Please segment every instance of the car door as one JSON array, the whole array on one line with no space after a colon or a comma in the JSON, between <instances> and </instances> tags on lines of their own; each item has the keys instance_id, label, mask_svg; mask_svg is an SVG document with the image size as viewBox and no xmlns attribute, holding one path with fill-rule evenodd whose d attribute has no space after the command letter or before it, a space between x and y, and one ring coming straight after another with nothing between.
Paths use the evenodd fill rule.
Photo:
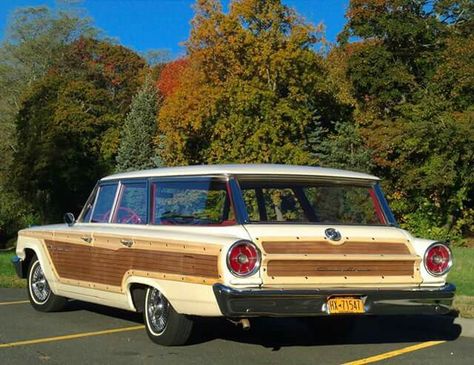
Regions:
<instances>
[{"instance_id":1,"label":"car door","mask_svg":"<svg viewBox=\"0 0 474 365\"><path fill-rule=\"evenodd\" d=\"M53 241L47 244L48 250L60 282L71 285L87 287L92 287L96 282L100 282L99 274L96 270L96 265L94 265L93 251L94 245L94 233L109 222L111 215L114 202L116 198L118 183L107 183L99 185L94 196L88 202L80 221L71 226L55 232Z\"/></svg>"},{"instance_id":2,"label":"car door","mask_svg":"<svg viewBox=\"0 0 474 365\"><path fill-rule=\"evenodd\" d=\"M92 253L91 268L94 272L94 279L96 283L106 286L105 289L111 291L120 291L122 282L126 274L133 266L133 264L139 262L140 249L141 243L137 239L137 235L144 235L143 231L135 227L142 227L147 224L148 218L148 183L144 180L130 180L126 181L121 181L118 187L117 195L115 204L110 216L109 222L96 229L93 234L93 245Z\"/></svg>"}]
</instances>

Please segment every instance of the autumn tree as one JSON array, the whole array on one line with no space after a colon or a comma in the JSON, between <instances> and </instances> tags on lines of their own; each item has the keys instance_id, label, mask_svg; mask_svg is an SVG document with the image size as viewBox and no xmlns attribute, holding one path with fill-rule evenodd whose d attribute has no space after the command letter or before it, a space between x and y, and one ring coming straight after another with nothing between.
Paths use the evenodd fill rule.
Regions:
<instances>
[{"instance_id":1,"label":"autumn tree","mask_svg":"<svg viewBox=\"0 0 474 365\"><path fill-rule=\"evenodd\" d=\"M18 8L13 14L8 22L4 38L0 46L0 136L0 200L0 248L6 240L15 235L17 230L33 222L35 218L27 199L23 199L15 190L10 180L14 153L17 149L15 121L21 104L21 96L29 86L37 80L42 78L50 67L61 59L67 46L82 36L97 36L97 30L91 25L91 21L76 10L64 7L57 12L45 7Z\"/></svg>"},{"instance_id":2,"label":"autumn tree","mask_svg":"<svg viewBox=\"0 0 474 365\"><path fill-rule=\"evenodd\" d=\"M90 20L70 10L53 11L46 7L17 8L8 24L5 38L0 47L0 128L3 137L0 143L0 151L4 159L1 168L7 168L11 153L15 148L14 121L20 102L20 97L25 87L43 76L51 65L60 59L66 46L81 36L94 36L98 33L92 26Z\"/></svg>"},{"instance_id":3,"label":"autumn tree","mask_svg":"<svg viewBox=\"0 0 474 365\"><path fill-rule=\"evenodd\" d=\"M474 140L473 89L473 64L474 54L472 24L473 2L452 0L426 1L402 0L351 0L347 14L348 21L340 39L340 49L346 52L347 75L357 102L355 116L365 141L373 153L376 173L384 177L393 206L402 224L416 233L433 238L454 237L472 228L474 223L473 204L473 144ZM356 37L356 41L349 44L350 37Z\"/></svg>"},{"instance_id":4,"label":"autumn tree","mask_svg":"<svg viewBox=\"0 0 474 365\"><path fill-rule=\"evenodd\" d=\"M136 170L156 167L161 165L161 158L154 143L154 139L156 132L156 121L158 106L157 90L151 79L147 78L144 84L134 97L130 106L130 110L121 129L121 137L117 157L116 172Z\"/></svg>"},{"instance_id":5,"label":"autumn tree","mask_svg":"<svg viewBox=\"0 0 474 365\"><path fill-rule=\"evenodd\" d=\"M187 164L225 162L260 162L312 164L317 163L312 150L315 144L319 143L321 135L333 127L335 122L343 118L345 111L334 97L334 93L325 81L327 76L324 58L314 50L321 36L318 30L306 23L290 8L282 4L280 0L259 1L249 0L232 1L228 14L222 11L220 0L199 0L196 5L190 38L187 43L187 56L188 64L180 79L180 85L165 101L159 115L159 125L167 137L166 153L165 158L171 164Z\"/></svg>"},{"instance_id":6,"label":"autumn tree","mask_svg":"<svg viewBox=\"0 0 474 365\"><path fill-rule=\"evenodd\" d=\"M157 82L157 87L161 95L165 98L171 95L180 87L181 83L181 79L189 63L186 58L181 58L168 63L163 67Z\"/></svg>"},{"instance_id":7,"label":"autumn tree","mask_svg":"<svg viewBox=\"0 0 474 365\"><path fill-rule=\"evenodd\" d=\"M58 221L66 210L73 211L77 213L97 179L113 171L120 138L120 129L129 107L132 97L136 92L141 82L141 76L145 63L139 56L124 47L97 40L81 38L68 47L60 63L50 68L46 76L33 83L23 96L17 120L18 148L14 156L14 182L21 194L29 199L41 218L42 222Z\"/></svg>"}]
</instances>

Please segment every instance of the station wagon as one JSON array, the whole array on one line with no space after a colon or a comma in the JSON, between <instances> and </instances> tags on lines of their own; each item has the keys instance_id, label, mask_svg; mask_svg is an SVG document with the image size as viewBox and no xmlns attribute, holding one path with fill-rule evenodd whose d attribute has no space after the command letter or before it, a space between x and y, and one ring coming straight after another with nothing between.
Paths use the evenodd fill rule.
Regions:
<instances>
[{"instance_id":1,"label":"station wagon","mask_svg":"<svg viewBox=\"0 0 474 365\"><path fill-rule=\"evenodd\" d=\"M258 165L218 165L165 168L123 173L107 176L98 182L77 219L70 213L65 215L66 224L33 227L20 231L14 262L18 276L27 279L28 298L35 309L46 312L61 310L70 298L143 313L146 332L154 342L164 345L186 344L197 317L225 317L246 327L254 317L305 317L324 316L328 317L401 314L447 314L450 310L455 291L455 286L445 281L452 264L452 255L448 244L414 237L399 227L383 195L378 178L367 174L326 168L262 164Z\"/></svg>"}]
</instances>

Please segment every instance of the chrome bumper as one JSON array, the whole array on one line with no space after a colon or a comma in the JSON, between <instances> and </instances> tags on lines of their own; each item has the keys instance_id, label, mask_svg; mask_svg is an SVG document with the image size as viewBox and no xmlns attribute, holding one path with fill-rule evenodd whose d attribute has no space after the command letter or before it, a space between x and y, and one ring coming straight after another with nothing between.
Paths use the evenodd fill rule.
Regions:
<instances>
[{"instance_id":1,"label":"chrome bumper","mask_svg":"<svg viewBox=\"0 0 474 365\"><path fill-rule=\"evenodd\" d=\"M369 315L432 314L445 314L451 311L451 307L456 289L454 285L449 283L441 287L433 288L387 289L342 289L288 290L266 289L235 289L216 283L213 288L219 307L223 315L227 317L251 317L262 316L283 317L328 315L327 302L330 297L337 296L353 296L360 297L364 303L365 314Z\"/></svg>"}]
</instances>

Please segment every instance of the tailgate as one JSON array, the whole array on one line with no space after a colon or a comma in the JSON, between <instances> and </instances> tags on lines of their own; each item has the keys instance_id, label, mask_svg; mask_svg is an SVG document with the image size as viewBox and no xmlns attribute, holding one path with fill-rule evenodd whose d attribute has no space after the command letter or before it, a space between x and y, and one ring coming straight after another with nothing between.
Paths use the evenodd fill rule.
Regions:
<instances>
[{"instance_id":1,"label":"tailgate","mask_svg":"<svg viewBox=\"0 0 474 365\"><path fill-rule=\"evenodd\" d=\"M262 261L260 272L264 287L384 287L416 286L421 283L421 279L419 267L421 260L415 253L409 240L401 230L391 227L342 226L338 227L307 225L269 225L254 224L245 226L262 253ZM328 239L325 234L326 228L335 228L341 233L341 239L336 241Z\"/></svg>"}]
</instances>

